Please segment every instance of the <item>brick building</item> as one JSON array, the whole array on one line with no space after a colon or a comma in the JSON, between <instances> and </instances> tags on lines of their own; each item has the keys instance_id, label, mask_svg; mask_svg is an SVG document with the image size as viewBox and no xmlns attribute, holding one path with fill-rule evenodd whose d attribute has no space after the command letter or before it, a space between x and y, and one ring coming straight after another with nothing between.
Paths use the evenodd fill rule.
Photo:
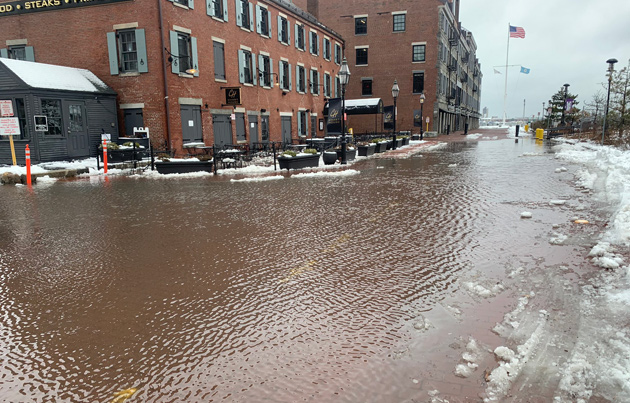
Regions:
<instances>
[{"instance_id":1,"label":"brick building","mask_svg":"<svg viewBox=\"0 0 630 403\"><path fill-rule=\"evenodd\" d=\"M476 57L476 45L472 33L462 27L459 21L459 0L349 0L345 1L329 0L307 0L307 11L343 36L346 44L345 52L352 75L346 93L348 99L380 97L386 105L393 105L391 90L395 79L400 88L397 104L397 130L414 130L414 117L420 117L420 94L424 93L423 118L429 117L429 130L441 133L464 129L466 122L470 128L478 128L480 115L481 74L479 61ZM383 129L374 118L350 116L349 123L356 133Z\"/></svg>"},{"instance_id":2,"label":"brick building","mask_svg":"<svg viewBox=\"0 0 630 403\"><path fill-rule=\"evenodd\" d=\"M182 151L182 143L203 142L208 145L284 141L312 135L323 135L320 124L326 98L335 97L338 91L336 76L339 70L343 42L341 36L296 6L306 7L306 1L262 0L255 1L239 0L76 0L7 1L0 0L0 56L90 70L117 93L117 111L120 136L129 135L132 127L145 126L150 128L154 146Z\"/></svg>"}]
</instances>

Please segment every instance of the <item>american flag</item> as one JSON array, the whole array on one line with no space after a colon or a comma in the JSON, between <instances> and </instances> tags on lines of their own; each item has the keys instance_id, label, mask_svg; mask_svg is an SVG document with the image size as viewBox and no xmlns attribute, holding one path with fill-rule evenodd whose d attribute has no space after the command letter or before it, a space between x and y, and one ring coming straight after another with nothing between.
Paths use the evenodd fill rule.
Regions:
<instances>
[{"instance_id":1,"label":"american flag","mask_svg":"<svg viewBox=\"0 0 630 403\"><path fill-rule=\"evenodd\" d=\"M517 27L509 25L509 37L512 38L525 38L525 32L523 28L521 27Z\"/></svg>"}]
</instances>

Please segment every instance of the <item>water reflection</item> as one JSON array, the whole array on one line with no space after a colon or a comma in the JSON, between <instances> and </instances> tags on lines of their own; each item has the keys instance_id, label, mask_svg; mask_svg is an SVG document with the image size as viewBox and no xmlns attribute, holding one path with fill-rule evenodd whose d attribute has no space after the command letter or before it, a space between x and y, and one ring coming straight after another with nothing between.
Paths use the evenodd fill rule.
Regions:
<instances>
[{"instance_id":1,"label":"water reflection","mask_svg":"<svg viewBox=\"0 0 630 403\"><path fill-rule=\"evenodd\" d=\"M76 402L112 400L116 391L138 388L134 400L155 402L256 401L330 400L339 395L349 402L392 381L385 374L397 365L391 353L415 335L408 331L410 321L454 291L457 278L510 242L497 228L512 221L513 205L531 200L531 194L555 194L558 183L534 174L549 170L554 162L544 155L523 157L523 153L541 153L532 141L450 142L445 148L406 159L373 159L353 166L362 173L349 177L233 183L221 178L158 180L113 177L107 184L90 180L59 183L27 193L22 188L0 188L0 276L1 352L5 359L0 375L0 395L7 401Z\"/></svg>"}]
</instances>

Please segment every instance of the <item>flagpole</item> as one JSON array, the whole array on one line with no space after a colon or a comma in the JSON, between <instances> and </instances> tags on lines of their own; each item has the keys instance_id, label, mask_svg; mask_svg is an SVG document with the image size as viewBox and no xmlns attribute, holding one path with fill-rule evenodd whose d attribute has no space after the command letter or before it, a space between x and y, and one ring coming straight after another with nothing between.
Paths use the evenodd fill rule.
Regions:
<instances>
[{"instance_id":1,"label":"flagpole","mask_svg":"<svg viewBox=\"0 0 630 403\"><path fill-rule=\"evenodd\" d=\"M507 92L508 70L509 49L510 31L510 23L508 23L508 33L507 48L506 55L505 76L504 98L503 119L503 126L505 126L506 120L506 114Z\"/></svg>"}]
</instances>

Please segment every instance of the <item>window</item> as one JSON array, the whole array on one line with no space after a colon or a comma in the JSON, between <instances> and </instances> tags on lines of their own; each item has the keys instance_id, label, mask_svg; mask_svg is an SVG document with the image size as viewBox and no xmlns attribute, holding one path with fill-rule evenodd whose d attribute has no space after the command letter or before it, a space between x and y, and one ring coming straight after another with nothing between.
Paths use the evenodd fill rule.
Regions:
<instances>
[{"instance_id":1,"label":"window","mask_svg":"<svg viewBox=\"0 0 630 403\"><path fill-rule=\"evenodd\" d=\"M356 53L356 64L357 66L362 65L367 65L368 63L368 48L357 48L355 49Z\"/></svg>"},{"instance_id":2,"label":"window","mask_svg":"<svg viewBox=\"0 0 630 403\"><path fill-rule=\"evenodd\" d=\"M324 38L323 41L323 55L324 59L329 60L331 59L331 44L329 39L328 38Z\"/></svg>"},{"instance_id":3,"label":"window","mask_svg":"<svg viewBox=\"0 0 630 403\"><path fill-rule=\"evenodd\" d=\"M301 93L306 93L306 83L305 70L304 66L298 65L297 68L297 77L296 90Z\"/></svg>"},{"instance_id":4,"label":"window","mask_svg":"<svg viewBox=\"0 0 630 403\"><path fill-rule=\"evenodd\" d=\"M307 135L308 131L308 116L306 111L299 110L298 115L298 134L300 137L304 137Z\"/></svg>"},{"instance_id":5,"label":"window","mask_svg":"<svg viewBox=\"0 0 630 403\"><path fill-rule=\"evenodd\" d=\"M335 77L335 97L337 98L341 97L342 93L341 84L339 77Z\"/></svg>"},{"instance_id":6,"label":"window","mask_svg":"<svg viewBox=\"0 0 630 403\"><path fill-rule=\"evenodd\" d=\"M296 24L295 27L295 47L303 51L305 50L305 30L303 25L300 25Z\"/></svg>"},{"instance_id":7,"label":"window","mask_svg":"<svg viewBox=\"0 0 630 403\"><path fill-rule=\"evenodd\" d=\"M426 45L414 45L412 46L413 50L412 62L424 62L425 60L425 49Z\"/></svg>"},{"instance_id":8,"label":"window","mask_svg":"<svg viewBox=\"0 0 630 403\"><path fill-rule=\"evenodd\" d=\"M413 93L415 94L419 94L424 92L424 72L414 72L413 75Z\"/></svg>"},{"instance_id":9,"label":"window","mask_svg":"<svg viewBox=\"0 0 630 403\"><path fill-rule=\"evenodd\" d=\"M62 121L61 100L55 99L41 99L41 113L47 117L48 131L44 133L47 135L63 136Z\"/></svg>"},{"instance_id":10,"label":"window","mask_svg":"<svg viewBox=\"0 0 630 403\"><path fill-rule=\"evenodd\" d=\"M253 19L252 21L253 5L247 0L236 0L236 20L237 26L250 30L253 30Z\"/></svg>"},{"instance_id":11,"label":"window","mask_svg":"<svg viewBox=\"0 0 630 403\"><path fill-rule=\"evenodd\" d=\"M290 43L290 39L289 24L288 20L284 17L280 16L278 16L278 40L282 43L287 45Z\"/></svg>"},{"instance_id":12,"label":"window","mask_svg":"<svg viewBox=\"0 0 630 403\"><path fill-rule=\"evenodd\" d=\"M371 79L362 79L362 95L365 96L370 96L373 94L372 89L373 80Z\"/></svg>"},{"instance_id":13,"label":"window","mask_svg":"<svg viewBox=\"0 0 630 403\"><path fill-rule=\"evenodd\" d=\"M319 95L319 74L316 70L312 69L311 71L310 69L310 81L311 93L314 95Z\"/></svg>"},{"instance_id":14,"label":"window","mask_svg":"<svg viewBox=\"0 0 630 403\"><path fill-rule=\"evenodd\" d=\"M107 33L107 37L110 67L110 73L113 75L129 73L144 73L148 72L146 44L144 29L126 29Z\"/></svg>"},{"instance_id":15,"label":"window","mask_svg":"<svg viewBox=\"0 0 630 403\"><path fill-rule=\"evenodd\" d=\"M23 98L15 98L15 117L17 117L19 122L20 132L20 138L22 139L29 138L28 132L28 128L26 116L26 112L25 103Z\"/></svg>"},{"instance_id":16,"label":"window","mask_svg":"<svg viewBox=\"0 0 630 403\"><path fill-rule=\"evenodd\" d=\"M32 46L18 45L15 45L0 49L0 58L8 58L18 60L35 61L34 54L34 49ZM25 39L23 43L26 43Z\"/></svg>"},{"instance_id":17,"label":"window","mask_svg":"<svg viewBox=\"0 0 630 403\"><path fill-rule=\"evenodd\" d=\"M393 32L404 32L406 29L406 14L394 14L393 17Z\"/></svg>"},{"instance_id":18,"label":"window","mask_svg":"<svg viewBox=\"0 0 630 403\"><path fill-rule=\"evenodd\" d=\"M173 0L174 3L180 4L188 7L189 5L189 1L187 0Z\"/></svg>"},{"instance_id":19,"label":"window","mask_svg":"<svg viewBox=\"0 0 630 403\"><path fill-rule=\"evenodd\" d=\"M342 50L340 45L336 43L335 46L335 63L339 65L341 64L341 62Z\"/></svg>"},{"instance_id":20,"label":"window","mask_svg":"<svg viewBox=\"0 0 630 403\"><path fill-rule=\"evenodd\" d=\"M220 20L224 21L228 21L227 8L227 0L209 0L207 14Z\"/></svg>"},{"instance_id":21,"label":"window","mask_svg":"<svg viewBox=\"0 0 630 403\"><path fill-rule=\"evenodd\" d=\"M289 91L291 90L292 83L291 76L291 69L289 64L287 61L281 60L279 63L279 75L280 85L281 89Z\"/></svg>"},{"instance_id":22,"label":"window","mask_svg":"<svg viewBox=\"0 0 630 403\"><path fill-rule=\"evenodd\" d=\"M249 84L256 85L255 70L256 66L251 51L242 49L238 51L239 55L239 74L240 82L245 84Z\"/></svg>"},{"instance_id":23,"label":"window","mask_svg":"<svg viewBox=\"0 0 630 403\"><path fill-rule=\"evenodd\" d=\"M319 55L319 44L318 35L316 32L312 31L310 33L310 53L314 55Z\"/></svg>"},{"instance_id":24,"label":"window","mask_svg":"<svg viewBox=\"0 0 630 403\"><path fill-rule=\"evenodd\" d=\"M215 80L226 80L225 68L224 45L222 42L213 41L214 70Z\"/></svg>"},{"instance_id":25,"label":"window","mask_svg":"<svg viewBox=\"0 0 630 403\"><path fill-rule=\"evenodd\" d=\"M269 116L264 115L262 116L261 117L261 141L264 142L268 142L269 140Z\"/></svg>"},{"instance_id":26,"label":"window","mask_svg":"<svg viewBox=\"0 0 630 403\"><path fill-rule=\"evenodd\" d=\"M25 46L10 46L8 49L8 58L16 60L27 60L26 57L26 51Z\"/></svg>"},{"instance_id":27,"label":"window","mask_svg":"<svg viewBox=\"0 0 630 403\"><path fill-rule=\"evenodd\" d=\"M367 17L357 17L359 18L355 18L355 35L363 35L367 34Z\"/></svg>"},{"instance_id":28,"label":"window","mask_svg":"<svg viewBox=\"0 0 630 403\"><path fill-rule=\"evenodd\" d=\"M311 137L316 137L317 123L317 116L315 115L311 115Z\"/></svg>"},{"instance_id":29,"label":"window","mask_svg":"<svg viewBox=\"0 0 630 403\"><path fill-rule=\"evenodd\" d=\"M260 81L260 85L264 87L273 87L272 78L272 61L268 55L259 55L260 75L259 77Z\"/></svg>"},{"instance_id":30,"label":"window","mask_svg":"<svg viewBox=\"0 0 630 403\"><path fill-rule=\"evenodd\" d=\"M269 38L271 35L271 23L270 14L269 10L259 5L256 6L257 16L257 32L261 35Z\"/></svg>"},{"instance_id":31,"label":"window","mask_svg":"<svg viewBox=\"0 0 630 403\"><path fill-rule=\"evenodd\" d=\"M176 74L194 74L194 76L199 76L197 57L197 38L191 36L187 33L176 31L170 31L170 44L171 48L170 53L172 72ZM194 69L194 72L186 73L189 69Z\"/></svg>"},{"instance_id":32,"label":"window","mask_svg":"<svg viewBox=\"0 0 630 403\"><path fill-rule=\"evenodd\" d=\"M324 75L324 96L330 98L331 96L331 79L330 74L326 73Z\"/></svg>"}]
</instances>

